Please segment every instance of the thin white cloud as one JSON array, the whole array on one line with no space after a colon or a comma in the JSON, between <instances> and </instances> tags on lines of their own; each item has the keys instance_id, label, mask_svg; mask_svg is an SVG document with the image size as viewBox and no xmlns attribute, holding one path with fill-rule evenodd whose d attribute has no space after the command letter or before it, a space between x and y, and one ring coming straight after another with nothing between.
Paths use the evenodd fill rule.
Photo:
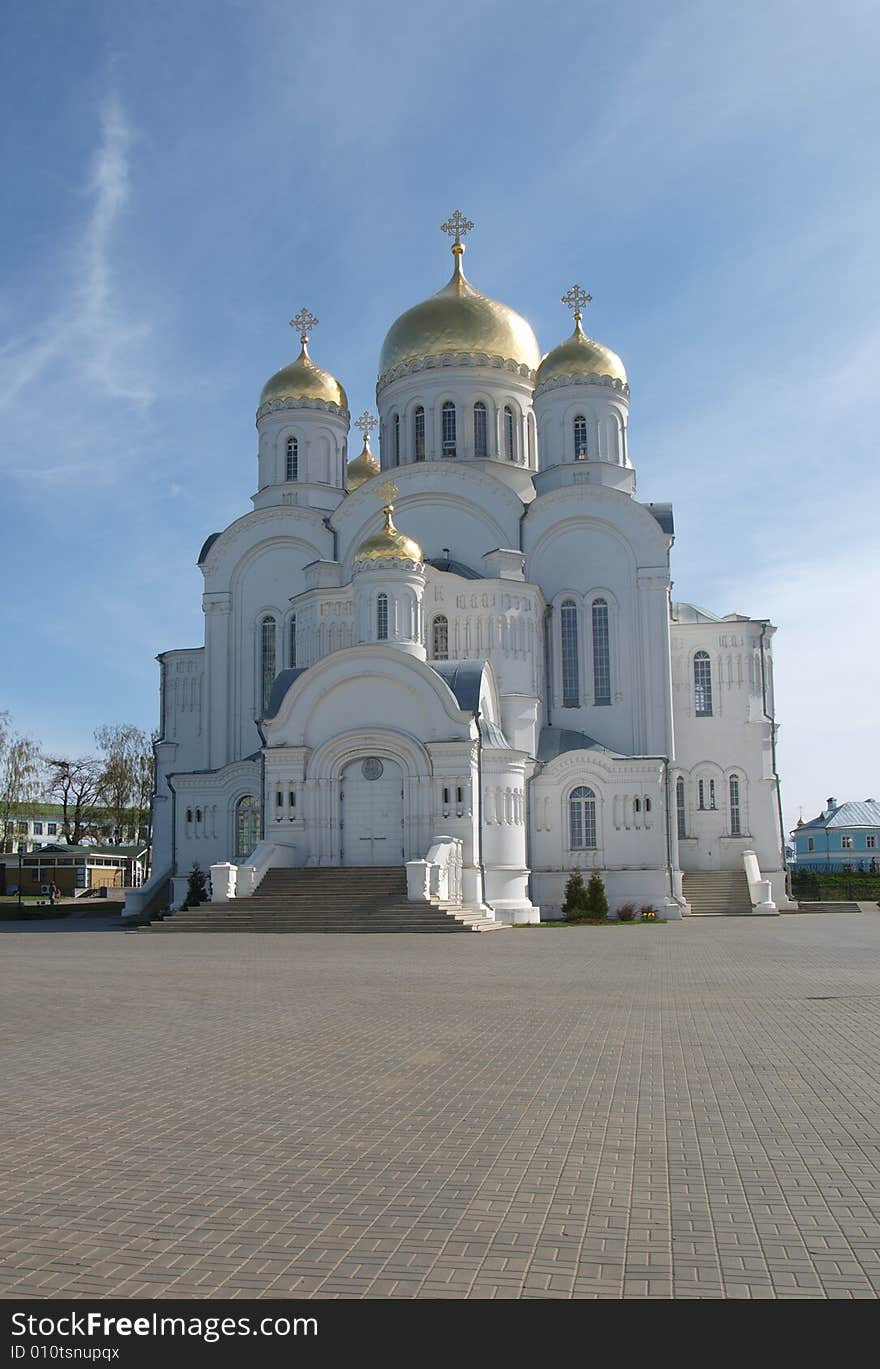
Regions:
<instances>
[{"instance_id":1,"label":"thin white cloud","mask_svg":"<svg viewBox=\"0 0 880 1369\"><path fill-rule=\"evenodd\" d=\"M150 332L149 320L134 315L126 297L124 273L116 266L120 227L130 199L130 151L134 135L117 97L107 98L100 116L100 138L82 188L89 209L82 225L70 230L71 244L58 250L65 263L66 286L60 307L36 327L24 327L0 349L0 408L8 436L0 459L9 474L44 479L51 483L80 477L107 466L95 445L106 439L107 411L96 408L109 400L143 412L155 395L145 348ZM37 446L30 412L35 392L51 386L54 413L63 415L64 440L60 447L47 443L45 423Z\"/></svg>"}]
</instances>

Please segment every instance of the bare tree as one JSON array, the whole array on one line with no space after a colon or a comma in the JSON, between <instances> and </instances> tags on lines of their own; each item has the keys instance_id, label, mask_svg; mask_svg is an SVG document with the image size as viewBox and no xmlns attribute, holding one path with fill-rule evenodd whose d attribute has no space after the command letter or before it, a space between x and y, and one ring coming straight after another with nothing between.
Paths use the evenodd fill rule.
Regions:
<instances>
[{"instance_id":1,"label":"bare tree","mask_svg":"<svg viewBox=\"0 0 880 1369\"><path fill-rule=\"evenodd\" d=\"M114 724L100 726L95 732L95 741L105 756L103 778L103 798L115 827L119 831L130 829L135 839L139 840L146 835L153 784L153 766L152 737L132 724Z\"/></svg>"},{"instance_id":2,"label":"bare tree","mask_svg":"<svg viewBox=\"0 0 880 1369\"><path fill-rule=\"evenodd\" d=\"M4 851L14 844L15 824L21 813L20 805L25 805L37 799L40 793L41 759L39 747L33 739L13 732L10 714L5 711L0 714L0 838L0 848Z\"/></svg>"},{"instance_id":3,"label":"bare tree","mask_svg":"<svg viewBox=\"0 0 880 1369\"><path fill-rule=\"evenodd\" d=\"M45 762L49 769L46 791L60 800L63 812L63 828L68 844L79 845L94 815L94 808L102 800L104 767L100 759L96 757L64 758L47 758Z\"/></svg>"}]
</instances>

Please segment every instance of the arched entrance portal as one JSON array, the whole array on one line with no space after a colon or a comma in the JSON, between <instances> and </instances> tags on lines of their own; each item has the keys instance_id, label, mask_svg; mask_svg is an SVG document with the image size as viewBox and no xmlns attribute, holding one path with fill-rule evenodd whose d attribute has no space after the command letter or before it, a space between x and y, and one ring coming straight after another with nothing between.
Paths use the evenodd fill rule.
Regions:
<instances>
[{"instance_id":1,"label":"arched entrance portal","mask_svg":"<svg viewBox=\"0 0 880 1369\"><path fill-rule=\"evenodd\" d=\"M401 864L404 858L403 839L403 780L400 766L393 760L371 756L351 763L342 771L340 789L340 818L342 842L342 863L346 866L391 866Z\"/></svg>"}]
</instances>

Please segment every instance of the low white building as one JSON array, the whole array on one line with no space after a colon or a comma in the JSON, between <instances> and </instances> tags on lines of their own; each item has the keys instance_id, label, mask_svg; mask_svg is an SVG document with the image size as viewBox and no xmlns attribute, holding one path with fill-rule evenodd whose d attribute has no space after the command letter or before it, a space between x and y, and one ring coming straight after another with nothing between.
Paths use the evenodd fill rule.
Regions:
<instances>
[{"instance_id":1,"label":"low white building","mask_svg":"<svg viewBox=\"0 0 880 1369\"><path fill-rule=\"evenodd\" d=\"M258 483L251 510L206 541L198 560L204 579L205 645L162 653L153 887L170 876L179 903L190 867L232 862L248 870L237 890L247 892L271 866L410 866L412 897L431 887L429 855L443 848L459 851L462 898L508 922L558 915L567 875L575 867L603 872L612 910L622 901L651 903L669 918L687 911L681 872L748 869L753 900L769 911L785 901L783 847L774 748L770 625L735 613L724 618L670 600L671 507L639 503L627 432L631 388L620 357L582 332L583 290L572 288L575 332L544 357L526 319L480 293L462 274L464 222L452 218L454 272L447 285L394 322L382 346L377 387L381 463L371 455L367 414L362 452L348 462L349 404L341 382L311 361L306 341L315 321L301 311L301 354L266 383L257 409Z\"/></svg>"}]
</instances>

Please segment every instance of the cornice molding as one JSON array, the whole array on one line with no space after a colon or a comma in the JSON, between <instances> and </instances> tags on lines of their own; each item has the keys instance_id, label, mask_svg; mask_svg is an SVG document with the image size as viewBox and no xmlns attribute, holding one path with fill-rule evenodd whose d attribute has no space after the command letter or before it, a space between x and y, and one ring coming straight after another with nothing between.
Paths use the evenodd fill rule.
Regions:
<instances>
[{"instance_id":1,"label":"cornice molding","mask_svg":"<svg viewBox=\"0 0 880 1369\"><path fill-rule=\"evenodd\" d=\"M268 414L278 411L296 409L315 410L334 414L340 417L349 425L351 413L334 402L315 399L300 399L292 397L266 402L259 407L256 416L257 423Z\"/></svg>"},{"instance_id":2,"label":"cornice molding","mask_svg":"<svg viewBox=\"0 0 880 1369\"><path fill-rule=\"evenodd\" d=\"M592 373L587 374L558 377L554 377L538 385L534 394L535 399L554 390L579 385L597 385L612 389L628 399L630 395L630 388L628 384L610 376Z\"/></svg>"},{"instance_id":3,"label":"cornice molding","mask_svg":"<svg viewBox=\"0 0 880 1369\"><path fill-rule=\"evenodd\" d=\"M451 352L417 359L391 368L379 377L376 388L377 396L387 385L400 378L425 371L453 367L487 368L504 370L517 375L534 383L536 372L525 365L512 359L493 356L485 353Z\"/></svg>"}]
</instances>

